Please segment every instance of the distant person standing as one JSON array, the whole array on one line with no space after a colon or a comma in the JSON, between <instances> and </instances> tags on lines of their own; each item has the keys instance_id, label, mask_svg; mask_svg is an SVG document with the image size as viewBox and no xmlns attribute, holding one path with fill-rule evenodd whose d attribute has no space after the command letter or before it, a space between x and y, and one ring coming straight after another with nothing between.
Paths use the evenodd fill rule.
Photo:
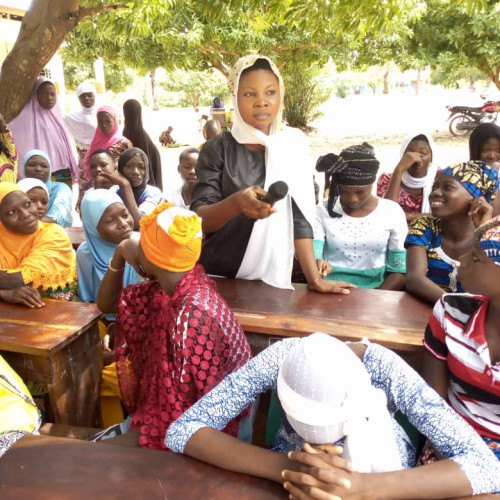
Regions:
<instances>
[{"instance_id":1,"label":"distant person standing","mask_svg":"<svg viewBox=\"0 0 500 500\"><path fill-rule=\"evenodd\" d=\"M131 141L134 147L141 149L147 155L149 162L149 184L158 187L161 191L162 185L161 157L158 150L143 126L142 117L142 108L140 103L134 99L129 99L123 104L124 122L123 135Z\"/></svg>"},{"instance_id":2,"label":"distant person standing","mask_svg":"<svg viewBox=\"0 0 500 500\"><path fill-rule=\"evenodd\" d=\"M46 152L51 159L52 165L52 175L59 181L78 183L78 168L71 141L64 123L61 109L57 100L56 86L50 80L40 76L36 82L30 99L21 112L8 124L18 151L18 157L23 158L29 150L38 149ZM23 173L19 170L18 179L23 178Z\"/></svg>"},{"instance_id":3,"label":"distant person standing","mask_svg":"<svg viewBox=\"0 0 500 500\"><path fill-rule=\"evenodd\" d=\"M220 98L216 96L215 98L214 96L213 103L211 109L224 109L224 105Z\"/></svg>"},{"instance_id":4,"label":"distant person standing","mask_svg":"<svg viewBox=\"0 0 500 500\"><path fill-rule=\"evenodd\" d=\"M64 116L64 122L68 130L74 139L78 157L79 184L81 195L91 186L91 182L85 178L84 158L94 136L97 126L97 117L95 107L96 89L88 80L77 86L76 93L81 105L81 109L70 113Z\"/></svg>"}]
</instances>

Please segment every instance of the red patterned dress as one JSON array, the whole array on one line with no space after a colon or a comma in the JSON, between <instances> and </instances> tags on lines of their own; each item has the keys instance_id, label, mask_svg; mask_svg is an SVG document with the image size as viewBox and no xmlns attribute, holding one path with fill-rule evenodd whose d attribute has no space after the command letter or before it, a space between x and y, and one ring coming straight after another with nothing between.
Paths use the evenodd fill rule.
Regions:
<instances>
[{"instance_id":1,"label":"red patterned dress","mask_svg":"<svg viewBox=\"0 0 500 500\"><path fill-rule=\"evenodd\" d=\"M140 447L155 449L166 449L164 441L168 426L186 410L221 381L227 375L243 366L251 357L250 348L239 322L217 291L215 283L208 277L201 266L197 265L179 281L172 296L167 295L158 282L152 281L128 286L121 293L118 303L115 349L118 378L123 401L132 418L130 429L140 428ZM224 431L236 436L239 428L238 419L228 424Z\"/></svg>"},{"instance_id":2,"label":"red patterned dress","mask_svg":"<svg viewBox=\"0 0 500 500\"><path fill-rule=\"evenodd\" d=\"M422 207L423 195L415 196L406 191L403 186L400 189L397 201L405 213L421 212ZM384 173L380 175L377 184L377 196L383 198L388 190L392 178L392 174Z\"/></svg>"}]
</instances>

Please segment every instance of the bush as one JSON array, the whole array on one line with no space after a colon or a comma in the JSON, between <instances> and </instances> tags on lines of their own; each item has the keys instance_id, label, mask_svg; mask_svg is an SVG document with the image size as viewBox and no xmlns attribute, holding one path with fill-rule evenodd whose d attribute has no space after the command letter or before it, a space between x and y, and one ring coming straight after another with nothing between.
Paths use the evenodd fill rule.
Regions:
<instances>
[{"instance_id":1,"label":"bush","mask_svg":"<svg viewBox=\"0 0 500 500\"><path fill-rule=\"evenodd\" d=\"M291 126L307 130L311 127L307 125L324 114L318 110L319 106L330 98L332 89L325 84L321 77L321 68L316 66L288 63L283 70L283 77L286 89L284 103L285 107L284 114L285 121Z\"/></svg>"}]
</instances>

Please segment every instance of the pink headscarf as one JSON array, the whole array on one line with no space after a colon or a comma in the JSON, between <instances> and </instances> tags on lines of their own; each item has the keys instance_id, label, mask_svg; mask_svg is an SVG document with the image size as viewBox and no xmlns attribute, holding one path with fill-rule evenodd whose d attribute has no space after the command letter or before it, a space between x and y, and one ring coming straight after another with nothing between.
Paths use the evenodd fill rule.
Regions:
<instances>
[{"instance_id":1,"label":"pink headscarf","mask_svg":"<svg viewBox=\"0 0 500 500\"><path fill-rule=\"evenodd\" d=\"M105 105L97 109L97 115L101 112L106 112L112 116L114 120L114 127L111 133L107 135L102 132L98 125L96 129L95 134L84 158L85 170L85 177L89 180L91 180L89 166L90 154L98 149L108 149L115 144L127 139L123 135L116 133L118 132L119 122L116 110L110 106Z\"/></svg>"},{"instance_id":2,"label":"pink headscarf","mask_svg":"<svg viewBox=\"0 0 500 500\"><path fill-rule=\"evenodd\" d=\"M38 149L46 152L51 159L53 173L66 169L70 169L72 181L77 183L78 177L78 168L72 145L63 121L61 109L58 101L50 111L42 107L39 103L37 97L37 92L42 83L50 81L44 77L38 77L31 98L17 117L8 124L18 151L18 157L22 159L29 150ZM23 172L19 168L18 179L24 178Z\"/></svg>"}]
</instances>

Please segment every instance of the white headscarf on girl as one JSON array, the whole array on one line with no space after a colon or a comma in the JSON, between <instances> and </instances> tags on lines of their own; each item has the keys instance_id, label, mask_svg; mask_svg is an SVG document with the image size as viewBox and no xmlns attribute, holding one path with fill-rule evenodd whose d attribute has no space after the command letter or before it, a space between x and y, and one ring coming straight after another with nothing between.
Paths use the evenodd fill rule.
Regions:
<instances>
[{"instance_id":1,"label":"white headscarf on girl","mask_svg":"<svg viewBox=\"0 0 500 500\"><path fill-rule=\"evenodd\" d=\"M383 390L372 386L369 375L362 362L346 343L324 333L315 333L303 339L292 348L280 366L277 383L277 394L288 421L297 434L306 442L313 444L333 444L345 437L342 456L351 462L357 472L382 472L402 469L401 460L396 442L392 418L387 408L387 399Z\"/></svg>"},{"instance_id":2,"label":"white headscarf on girl","mask_svg":"<svg viewBox=\"0 0 500 500\"><path fill-rule=\"evenodd\" d=\"M403 157L411 141L417 136L422 135L427 139L431 153L431 160L429 164L426 176L420 178L416 178L411 175L408 170L403 173L402 178L402 183L407 187L411 189L423 189L422 207L421 210L422 213L430 213L431 211L428 198L431 191L435 176L436 173L434 168L431 168L434 154L435 143L429 134L421 132L416 133L411 133L406 136L401 144L400 155L401 159Z\"/></svg>"},{"instance_id":3,"label":"white headscarf on girl","mask_svg":"<svg viewBox=\"0 0 500 500\"><path fill-rule=\"evenodd\" d=\"M259 279L274 287L293 289L291 279L294 251L294 232L291 199L293 199L308 222L313 225L315 205L312 164L309 154L309 144L304 134L297 129L283 126L282 121L284 94L284 84L278 69L268 58L260 55L251 55L239 58L227 79L232 98L235 118L231 133L239 144L259 144L265 146L265 155L266 173L264 187L265 191L274 182L280 180L288 184L289 190L286 197L275 204L277 211L269 217L255 222L244 257L237 274L237 278L250 279ZM242 71L254 65L259 58L268 61L279 82L280 96L281 100L278 114L272 124L268 135L244 122L238 110L237 95L239 82Z\"/></svg>"}]
</instances>

